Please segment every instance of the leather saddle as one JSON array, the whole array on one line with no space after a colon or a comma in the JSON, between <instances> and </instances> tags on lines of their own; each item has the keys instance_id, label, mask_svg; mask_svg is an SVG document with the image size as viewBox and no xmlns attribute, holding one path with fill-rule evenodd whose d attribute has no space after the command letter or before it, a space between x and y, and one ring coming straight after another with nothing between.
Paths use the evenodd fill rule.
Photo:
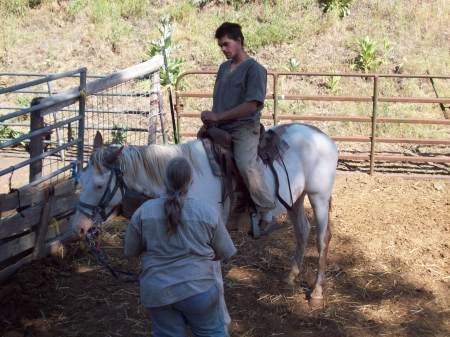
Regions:
<instances>
[{"instance_id":1,"label":"leather saddle","mask_svg":"<svg viewBox=\"0 0 450 337\"><path fill-rule=\"evenodd\" d=\"M233 147L231 135L226 131L214 126L209 128L203 125L197 134L197 138L201 140L205 149L213 174L218 177L222 177L222 203L230 197L232 212L242 212L254 207L247 189L237 168L233 154ZM278 177L273 165L274 161L281 160L283 155L289 147L287 143L282 138L276 129L270 129L266 131L262 123L260 126L260 137L258 149L258 154L262 161L271 168L271 169L278 183ZM279 186L276 186L277 191Z\"/></svg>"}]
</instances>

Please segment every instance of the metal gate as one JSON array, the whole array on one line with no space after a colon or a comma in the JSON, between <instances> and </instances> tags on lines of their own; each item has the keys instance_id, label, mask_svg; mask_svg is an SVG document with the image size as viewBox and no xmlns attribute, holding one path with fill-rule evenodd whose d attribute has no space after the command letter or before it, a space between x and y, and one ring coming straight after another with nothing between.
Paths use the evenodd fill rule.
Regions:
<instances>
[{"instance_id":1,"label":"metal gate","mask_svg":"<svg viewBox=\"0 0 450 337\"><path fill-rule=\"evenodd\" d=\"M159 84L159 71L163 61L159 56L148 61L107 76L97 76L88 82L85 68L53 75L44 76L27 82L0 88L1 108L13 111L0 115L0 129L1 133L0 156L0 280L9 276L24 264L46 255L55 249L70 231L67 219L73 213L77 199L75 179L70 178L81 170L91 151L95 133L100 130L107 143L143 145L167 141ZM34 87L43 85L48 89L48 97L32 98L30 106L19 109L13 107L15 95L43 95ZM65 86L71 81L78 85L66 90L54 90L56 81L62 81ZM13 75L2 73L0 79Z\"/></svg>"},{"instance_id":2,"label":"metal gate","mask_svg":"<svg viewBox=\"0 0 450 337\"><path fill-rule=\"evenodd\" d=\"M0 164L0 193L4 193L21 187L27 183L38 185L44 182L54 182L73 173L80 164L87 159L92 149L93 141L97 131L101 132L106 143L141 145L167 142L167 133L160 89L159 72L162 62L158 56L148 61L106 76L89 76L84 68L59 74L42 76L36 74L0 73L0 81L22 78L38 78L27 82L1 88L0 112L7 112L0 116L0 156L4 159ZM61 91L57 88L75 82L79 85L70 89ZM16 104L24 102L33 106L23 107Z\"/></svg>"}]
</instances>

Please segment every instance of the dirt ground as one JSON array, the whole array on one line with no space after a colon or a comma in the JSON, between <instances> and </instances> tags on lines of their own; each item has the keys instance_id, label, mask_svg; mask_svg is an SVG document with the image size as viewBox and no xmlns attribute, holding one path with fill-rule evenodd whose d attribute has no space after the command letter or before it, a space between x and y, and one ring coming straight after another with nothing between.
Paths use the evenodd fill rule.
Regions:
<instances>
[{"instance_id":1,"label":"dirt ground","mask_svg":"<svg viewBox=\"0 0 450 337\"><path fill-rule=\"evenodd\" d=\"M446 180L408 180L391 177L340 173L335 187L332 217L334 223L327 276L327 303L323 310L310 310L306 298L314 279L317 257L312 234L305 259L305 271L295 287L286 286L283 279L289 268L294 242L292 228L286 227L264 240L254 241L242 233L232 233L239 252L224 268L227 301L232 319L232 336L251 337L290 336L450 336L450 330L450 217L450 182ZM64 259L50 258L25 267L0 289L0 335L5 337L34 336L102 336L149 336L151 327L140 304L137 284L119 283L94 263L93 259L77 244L66 251ZM126 221L118 219L106 225L102 243L114 266L128 266L122 254L122 239Z\"/></svg>"}]
</instances>

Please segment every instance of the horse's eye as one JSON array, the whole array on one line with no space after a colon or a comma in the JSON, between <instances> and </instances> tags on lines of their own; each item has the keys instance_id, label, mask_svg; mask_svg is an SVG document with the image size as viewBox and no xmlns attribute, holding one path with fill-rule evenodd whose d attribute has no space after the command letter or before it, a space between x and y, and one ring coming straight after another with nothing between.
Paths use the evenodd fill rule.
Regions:
<instances>
[{"instance_id":1,"label":"horse's eye","mask_svg":"<svg viewBox=\"0 0 450 337\"><path fill-rule=\"evenodd\" d=\"M95 188L98 190L102 189L102 185L95 185Z\"/></svg>"}]
</instances>

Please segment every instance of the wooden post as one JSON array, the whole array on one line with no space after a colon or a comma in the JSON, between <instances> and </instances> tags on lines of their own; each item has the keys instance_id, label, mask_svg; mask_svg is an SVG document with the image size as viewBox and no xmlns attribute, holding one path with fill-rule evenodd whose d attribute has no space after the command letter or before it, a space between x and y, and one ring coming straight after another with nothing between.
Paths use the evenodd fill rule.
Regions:
<instances>
[{"instance_id":1,"label":"wooden post","mask_svg":"<svg viewBox=\"0 0 450 337\"><path fill-rule=\"evenodd\" d=\"M158 91L159 93L159 73L154 72L150 76L151 81L150 96L149 117L148 124L149 122L148 129L148 144L156 144L156 140L157 124L156 122L159 112L160 105Z\"/></svg>"},{"instance_id":2,"label":"wooden post","mask_svg":"<svg viewBox=\"0 0 450 337\"><path fill-rule=\"evenodd\" d=\"M81 173L84 163L84 155L85 121L85 110L87 93L86 90L86 85L87 71L84 67L80 73L79 100L79 114L82 118L78 121L78 133L77 156L77 174Z\"/></svg>"},{"instance_id":3,"label":"wooden post","mask_svg":"<svg viewBox=\"0 0 450 337\"><path fill-rule=\"evenodd\" d=\"M41 217L38 225L35 244L33 252L33 258L36 259L42 258L46 255L45 246L45 240L48 229L50 219L54 190L52 185L45 190L44 203L41 214Z\"/></svg>"},{"instance_id":4,"label":"wooden post","mask_svg":"<svg viewBox=\"0 0 450 337\"><path fill-rule=\"evenodd\" d=\"M154 75L158 77L157 79L158 83L158 93L157 93L159 100L158 98L159 107L158 105L161 132L163 144L167 144L168 142L165 115L163 101L163 96L161 90L159 74L159 72L158 72Z\"/></svg>"},{"instance_id":5,"label":"wooden post","mask_svg":"<svg viewBox=\"0 0 450 337\"><path fill-rule=\"evenodd\" d=\"M30 138L29 149L30 158L38 156L42 154L44 150L44 146L43 141L44 135L41 134ZM41 115L41 110L31 112L30 125L30 132L37 130L44 127L44 119ZM29 177L29 181L30 183L36 180L42 176L42 159L34 162L30 164ZM31 102L31 106L39 104L44 97L35 97Z\"/></svg>"}]
</instances>

